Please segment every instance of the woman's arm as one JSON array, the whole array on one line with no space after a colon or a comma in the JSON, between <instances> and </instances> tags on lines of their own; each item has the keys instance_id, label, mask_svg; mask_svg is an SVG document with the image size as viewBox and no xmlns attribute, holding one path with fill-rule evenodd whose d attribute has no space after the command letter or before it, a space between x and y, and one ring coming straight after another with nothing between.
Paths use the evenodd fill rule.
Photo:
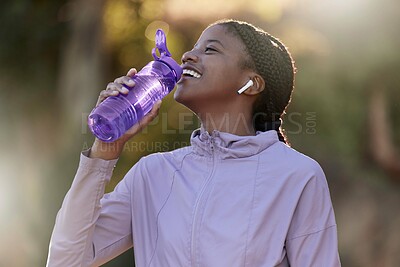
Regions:
<instances>
[{"instance_id":1,"label":"woman's arm","mask_svg":"<svg viewBox=\"0 0 400 267\"><path fill-rule=\"evenodd\" d=\"M286 250L291 267L311 267L315 266L334 267L341 267L338 251L337 228L329 191L325 176L318 164L315 174L308 182L303 190L294 213L286 242Z\"/></svg>"},{"instance_id":2,"label":"woman's arm","mask_svg":"<svg viewBox=\"0 0 400 267\"><path fill-rule=\"evenodd\" d=\"M47 266L89 266L94 257L93 240L93 236L97 221L99 217L101 209L100 200L103 196L106 184L110 179L115 164L117 160L107 161L100 159L91 159L82 154L78 169L71 187L66 195L61 208L58 212L50 243Z\"/></svg>"},{"instance_id":3,"label":"woman's arm","mask_svg":"<svg viewBox=\"0 0 400 267\"><path fill-rule=\"evenodd\" d=\"M146 126L157 116L161 104L159 100L145 117L119 139L112 143L105 143L96 139L90 151L82 153L78 169L70 189L66 195L61 208L57 216L50 243L47 266L97 266L115 257L132 246L130 196L130 189L127 183L127 179L122 180L111 194L104 195L104 190L107 183L111 179L113 169L122 151L124 144ZM98 99L97 106L109 96L128 93L123 85L135 86L131 79L135 74L137 70L131 69L126 76L121 77L108 85L106 90L102 91Z\"/></svg>"}]
</instances>

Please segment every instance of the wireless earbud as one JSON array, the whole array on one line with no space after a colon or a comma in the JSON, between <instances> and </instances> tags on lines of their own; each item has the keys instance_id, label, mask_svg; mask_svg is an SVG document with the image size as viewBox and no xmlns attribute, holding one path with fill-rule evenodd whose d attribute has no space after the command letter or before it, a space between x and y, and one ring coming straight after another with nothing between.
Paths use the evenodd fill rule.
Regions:
<instances>
[{"instance_id":1,"label":"wireless earbud","mask_svg":"<svg viewBox=\"0 0 400 267\"><path fill-rule=\"evenodd\" d=\"M237 91L238 94L241 94L254 84L252 80L249 80L246 84Z\"/></svg>"}]
</instances>

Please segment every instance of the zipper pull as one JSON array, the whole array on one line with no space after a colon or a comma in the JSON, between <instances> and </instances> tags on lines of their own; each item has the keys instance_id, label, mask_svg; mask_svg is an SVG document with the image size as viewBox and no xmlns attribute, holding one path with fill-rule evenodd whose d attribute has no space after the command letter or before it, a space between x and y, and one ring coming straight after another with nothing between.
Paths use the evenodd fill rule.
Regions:
<instances>
[{"instance_id":1,"label":"zipper pull","mask_svg":"<svg viewBox=\"0 0 400 267\"><path fill-rule=\"evenodd\" d=\"M210 142L211 151L214 152L214 139L212 136Z\"/></svg>"}]
</instances>

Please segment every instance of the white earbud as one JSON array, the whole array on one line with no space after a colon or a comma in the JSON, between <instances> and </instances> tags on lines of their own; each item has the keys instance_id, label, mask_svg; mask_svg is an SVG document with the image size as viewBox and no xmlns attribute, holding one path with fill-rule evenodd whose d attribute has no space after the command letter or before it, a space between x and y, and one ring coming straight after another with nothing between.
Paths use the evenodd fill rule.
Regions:
<instances>
[{"instance_id":1,"label":"white earbud","mask_svg":"<svg viewBox=\"0 0 400 267\"><path fill-rule=\"evenodd\" d=\"M238 94L241 94L254 84L252 80L249 80L246 84L237 91Z\"/></svg>"}]
</instances>

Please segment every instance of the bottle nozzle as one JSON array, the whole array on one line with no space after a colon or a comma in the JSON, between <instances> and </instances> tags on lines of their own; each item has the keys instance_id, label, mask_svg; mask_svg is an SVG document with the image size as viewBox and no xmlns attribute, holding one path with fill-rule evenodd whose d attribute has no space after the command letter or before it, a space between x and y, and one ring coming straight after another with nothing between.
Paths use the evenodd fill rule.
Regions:
<instances>
[{"instance_id":1,"label":"bottle nozzle","mask_svg":"<svg viewBox=\"0 0 400 267\"><path fill-rule=\"evenodd\" d=\"M166 40L166 36L163 30L162 29L158 29L155 36L155 48L152 49L152 54L154 59L162 61L167 64L170 68L172 68L175 74L175 78L176 82L179 80L182 74L182 69L178 63L172 58L172 56L167 47ZM160 57L157 56L157 50L159 51Z\"/></svg>"},{"instance_id":2,"label":"bottle nozzle","mask_svg":"<svg viewBox=\"0 0 400 267\"><path fill-rule=\"evenodd\" d=\"M164 56L166 56L171 57L171 53L169 51L167 47L166 40L166 36L163 30L162 29L158 29L155 36L155 48L153 48L152 53L153 56L155 60L157 60ZM159 51L160 57L157 56L156 51L157 50Z\"/></svg>"}]
</instances>

